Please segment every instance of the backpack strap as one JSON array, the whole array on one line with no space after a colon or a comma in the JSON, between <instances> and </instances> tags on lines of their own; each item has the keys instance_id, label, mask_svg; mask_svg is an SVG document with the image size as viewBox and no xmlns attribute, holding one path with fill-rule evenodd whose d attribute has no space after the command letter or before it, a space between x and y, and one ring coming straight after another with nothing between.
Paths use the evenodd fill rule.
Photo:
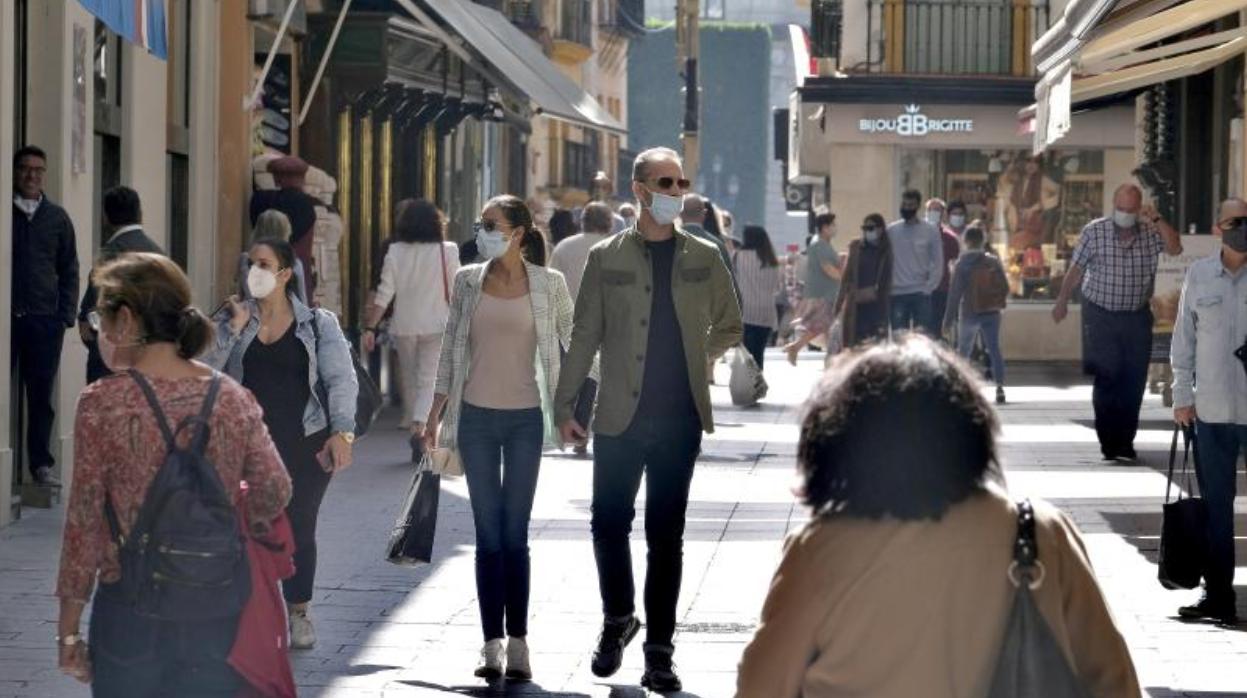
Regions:
<instances>
[{"instance_id":1,"label":"backpack strap","mask_svg":"<svg viewBox=\"0 0 1247 698\"><path fill-rule=\"evenodd\" d=\"M1009 579L1016 586L1021 586L1023 582L1032 590L1037 589L1042 584L1045 574L1044 566L1039 559L1034 510L1029 498L1017 502L1017 531L1014 544L1013 559L1008 572Z\"/></svg>"},{"instance_id":2,"label":"backpack strap","mask_svg":"<svg viewBox=\"0 0 1247 698\"><path fill-rule=\"evenodd\" d=\"M199 428L192 440L190 446L192 451L201 456L206 449L211 431L209 421L219 392L221 381L221 374L214 370L212 379L198 415L179 424L178 432L190 426L198 426Z\"/></svg>"},{"instance_id":3,"label":"backpack strap","mask_svg":"<svg viewBox=\"0 0 1247 698\"><path fill-rule=\"evenodd\" d=\"M136 383L145 397L155 415L158 426L169 449L172 450L177 448L175 435L170 427L153 389L144 376L132 367L127 372Z\"/></svg>"}]
</instances>

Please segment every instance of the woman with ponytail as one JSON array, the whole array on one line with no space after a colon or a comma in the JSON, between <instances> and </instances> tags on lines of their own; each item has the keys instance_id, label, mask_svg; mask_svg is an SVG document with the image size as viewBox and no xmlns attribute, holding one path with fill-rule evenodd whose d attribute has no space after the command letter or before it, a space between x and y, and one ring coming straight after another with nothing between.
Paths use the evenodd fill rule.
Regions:
<instances>
[{"instance_id":1,"label":"woman with ponytail","mask_svg":"<svg viewBox=\"0 0 1247 698\"><path fill-rule=\"evenodd\" d=\"M205 361L221 369L252 392L263 409L264 420L293 482L293 495L287 510L295 540L295 575L283 581L283 593L289 610L292 649L311 649L317 640L308 610L313 591L317 555L315 537L319 509L331 477L351 465L358 386L348 344L334 315L323 309L310 309L298 299L294 278L295 254L291 244L282 238L257 239L250 248L246 284L252 300L231 296L217 319L217 340Z\"/></svg>"},{"instance_id":2,"label":"woman with ponytail","mask_svg":"<svg viewBox=\"0 0 1247 698\"><path fill-rule=\"evenodd\" d=\"M150 486L166 460L168 449L155 412L142 392L146 383L169 424L177 425L198 415L219 373L194 359L212 342L213 328L208 318L190 304L191 286L179 267L163 255L131 252L97 268L91 276L99 298L86 319L97 335L102 359L113 374L89 385L80 396L74 430L74 476L69 492L57 589L60 605L58 640L60 670L91 685L95 696L206 695L236 695L243 686L243 679L225 660L236 638L238 614L193 621L156 620L136 609L123 589L118 549L106 515L106 502L111 505L121 537L130 536ZM251 393L230 378L221 378L208 420L207 461L213 465L231 502L239 502L240 481L247 481L247 521L263 529L280 514L290 497L291 483ZM79 629L84 607L91 599L90 650Z\"/></svg>"},{"instance_id":3,"label":"woman with ponytail","mask_svg":"<svg viewBox=\"0 0 1247 698\"><path fill-rule=\"evenodd\" d=\"M487 262L464 267L456 274L440 358L433 406L425 424L426 449L441 447L456 450L463 462L476 529L476 573L478 600L485 643L476 676L492 681L504 675L513 680L529 680L532 676L526 642L530 576L528 529L543 447L557 447L560 443L554 426L552 400L559 377L561 348L570 342L573 306L563 275L545 267L546 243L523 200L508 194L488 201L475 228L478 250Z\"/></svg>"}]
</instances>

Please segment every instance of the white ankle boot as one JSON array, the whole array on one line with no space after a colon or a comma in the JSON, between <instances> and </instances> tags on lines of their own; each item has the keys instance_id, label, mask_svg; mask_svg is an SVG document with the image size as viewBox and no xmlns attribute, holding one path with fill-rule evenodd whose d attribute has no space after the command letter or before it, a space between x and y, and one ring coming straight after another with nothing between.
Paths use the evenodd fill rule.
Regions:
<instances>
[{"instance_id":1,"label":"white ankle boot","mask_svg":"<svg viewBox=\"0 0 1247 698\"><path fill-rule=\"evenodd\" d=\"M474 673L476 677L485 679L489 681L493 681L501 678L503 674L503 665L505 650L501 639L494 639L485 643L481 651L481 658L479 666Z\"/></svg>"},{"instance_id":2,"label":"white ankle boot","mask_svg":"<svg viewBox=\"0 0 1247 698\"><path fill-rule=\"evenodd\" d=\"M511 637L508 642L506 650L507 660L506 677L511 680L528 681L532 680L532 672L529 659L529 651L525 638Z\"/></svg>"}]
</instances>

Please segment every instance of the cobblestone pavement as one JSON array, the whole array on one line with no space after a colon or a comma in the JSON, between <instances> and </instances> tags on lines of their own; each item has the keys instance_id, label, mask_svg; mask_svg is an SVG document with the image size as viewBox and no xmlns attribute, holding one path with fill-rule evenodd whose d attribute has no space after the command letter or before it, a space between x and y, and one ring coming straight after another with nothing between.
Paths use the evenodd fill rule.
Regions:
<instances>
[{"instance_id":1,"label":"cobblestone pavement","mask_svg":"<svg viewBox=\"0 0 1247 698\"><path fill-rule=\"evenodd\" d=\"M364 698L463 694L630 698L645 695L635 684L642 670L639 643L632 648L622 669L611 681L598 681L587 668L599 620L595 572L588 532L589 461L558 453L544 460L532 529L533 595L530 642L537 683L490 691L471 676L480 642L473 578L471 518L463 482L444 484L434 564L416 569L396 568L381 561L381 550L412 471L400 431L380 427L359 446L356 465L331 485L320 523L320 567L312 613L321 639L316 649L296 655L295 672L303 696ZM1149 396L1138 446L1143 462L1134 467L1101 465L1090 420L1090 390L1076 373L1062 367L1013 367L1009 403L1004 409L1004 457L1014 493L1050 498L1072 513L1085 533L1090 552L1115 613L1131 645L1143 684L1152 696L1247 696L1247 633L1176 622L1172 614L1195 593L1164 591L1155 580L1155 559L1170 426L1158 399ZM819 359L809 353L794 370L773 353L767 366L773 393L759 409L730 410L725 387L714 388L719 429L707 440L691 496L677 657L690 697L723 698L732 695L735 665L755 623L784 535L800 525L806 514L792 499L797 407L818 375ZM55 601L51 595L59 549L60 511L29 512L21 522L0 531L0 698L86 696L88 690L59 675L54 667ZM639 541L633 545L638 570L644 570L644 547ZM1240 589L1240 613L1247 615L1247 593Z\"/></svg>"}]
</instances>

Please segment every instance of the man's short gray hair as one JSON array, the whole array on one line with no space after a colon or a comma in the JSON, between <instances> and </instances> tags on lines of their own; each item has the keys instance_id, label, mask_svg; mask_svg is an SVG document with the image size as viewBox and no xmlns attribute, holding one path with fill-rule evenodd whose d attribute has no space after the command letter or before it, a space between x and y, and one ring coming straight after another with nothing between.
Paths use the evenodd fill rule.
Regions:
<instances>
[{"instance_id":1,"label":"man's short gray hair","mask_svg":"<svg viewBox=\"0 0 1247 698\"><path fill-rule=\"evenodd\" d=\"M671 160L682 166L682 159L676 151L666 147L655 147L643 151L637 155L633 165L633 181L646 181L650 164L660 160Z\"/></svg>"},{"instance_id":2,"label":"man's short gray hair","mask_svg":"<svg viewBox=\"0 0 1247 698\"><path fill-rule=\"evenodd\" d=\"M582 227L585 232L604 234L608 234L612 232L614 221L613 214L609 205L602 202L591 202L584 207L582 214Z\"/></svg>"}]
</instances>

